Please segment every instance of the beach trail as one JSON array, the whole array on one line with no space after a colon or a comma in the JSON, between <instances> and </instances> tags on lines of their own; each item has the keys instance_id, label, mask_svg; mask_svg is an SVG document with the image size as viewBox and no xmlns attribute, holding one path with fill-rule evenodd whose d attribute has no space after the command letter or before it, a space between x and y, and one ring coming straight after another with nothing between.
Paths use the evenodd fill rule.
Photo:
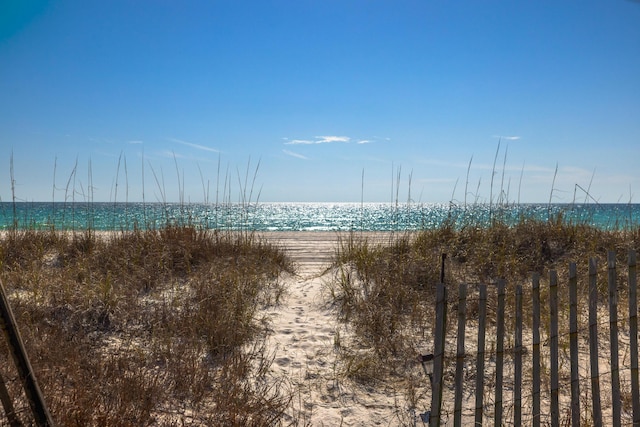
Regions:
<instances>
[{"instance_id":1,"label":"beach trail","mask_svg":"<svg viewBox=\"0 0 640 427\"><path fill-rule=\"evenodd\" d=\"M326 300L326 287L333 274L328 268L338 244L339 234L331 232L293 232L289 233L267 233L267 239L285 248L287 253L297 265L297 274L287 278L288 293L283 303L269 310L272 331L268 344L275 357L272 368L273 378L284 378L296 395L291 416L297 418L300 425L323 426L352 426L399 425L397 402L398 396L391 390L377 389L356 384L344 378L336 347L338 325L335 313ZM342 328L339 334L345 334Z\"/></svg>"}]
</instances>

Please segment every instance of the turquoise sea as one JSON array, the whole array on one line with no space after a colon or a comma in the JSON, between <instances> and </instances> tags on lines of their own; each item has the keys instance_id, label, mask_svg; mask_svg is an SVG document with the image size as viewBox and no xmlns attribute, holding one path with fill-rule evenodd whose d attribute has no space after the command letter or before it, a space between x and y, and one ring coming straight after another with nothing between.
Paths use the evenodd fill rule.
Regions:
<instances>
[{"instance_id":1,"label":"turquoise sea","mask_svg":"<svg viewBox=\"0 0 640 427\"><path fill-rule=\"evenodd\" d=\"M562 216L563 221L592 225L604 229L621 229L638 227L640 223L640 204L521 204L499 205L479 204L466 206L451 204L333 203L298 203L200 204L123 203L0 202L0 229L21 228L68 230L72 229L115 230L129 230L137 227L141 228L160 227L170 224L189 224L213 229L232 230L281 231L395 231L415 230L437 227L447 220L458 226L491 224L492 219L512 223L524 218L533 218L545 221Z\"/></svg>"}]
</instances>

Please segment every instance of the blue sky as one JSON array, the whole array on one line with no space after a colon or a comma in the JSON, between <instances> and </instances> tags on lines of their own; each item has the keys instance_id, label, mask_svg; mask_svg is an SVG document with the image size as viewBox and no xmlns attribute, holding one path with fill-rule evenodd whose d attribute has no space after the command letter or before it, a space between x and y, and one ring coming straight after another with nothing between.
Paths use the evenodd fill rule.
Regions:
<instances>
[{"instance_id":1,"label":"blue sky","mask_svg":"<svg viewBox=\"0 0 640 427\"><path fill-rule=\"evenodd\" d=\"M24 201L83 200L209 201L228 193L235 202L255 179L253 200L273 201L390 201L398 188L398 199L420 202L488 202L489 198L525 202L571 201L640 202L640 3L628 0L541 1L347 0L248 1L94 0L29 1L7 0L0 3L0 199L11 201L11 158L16 198Z\"/></svg>"}]
</instances>

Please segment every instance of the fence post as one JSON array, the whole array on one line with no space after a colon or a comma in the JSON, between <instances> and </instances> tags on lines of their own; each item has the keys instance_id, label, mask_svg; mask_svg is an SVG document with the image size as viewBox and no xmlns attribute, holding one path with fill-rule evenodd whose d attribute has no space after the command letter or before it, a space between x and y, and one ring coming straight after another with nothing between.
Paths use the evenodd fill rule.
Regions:
<instances>
[{"instance_id":1,"label":"fence post","mask_svg":"<svg viewBox=\"0 0 640 427\"><path fill-rule=\"evenodd\" d=\"M569 266L569 282L570 304L570 354L571 376L571 409L572 427L580 426L580 401L579 378L579 374L578 370L579 366L578 339L578 315L577 306L578 302L577 285L577 268L575 262L571 262Z\"/></svg>"},{"instance_id":2,"label":"fence post","mask_svg":"<svg viewBox=\"0 0 640 427\"><path fill-rule=\"evenodd\" d=\"M467 288L466 284L459 284L458 307L458 318L457 341L456 366L455 387L454 420L454 426L458 427L462 426L462 402L464 383L465 344L466 309Z\"/></svg>"},{"instance_id":3,"label":"fence post","mask_svg":"<svg viewBox=\"0 0 640 427\"><path fill-rule=\"evenodd\" d=\"M592 413L595 427L602 427L602 416L600 396L598 352L598 333L597 322L598 316L597 312L598 300L597 275L597 269L596 260L592 258L589 261L589 337L590 359L591 381Z\"/></svg>"},{"instance_id":4,"label":"fence post","mask_svg":"<svg viewBox=\"0 0 640 427\"><path fill-rule=\"evenodd\" d=\"M533 365L532 369L533 377L533 397L532 395L533 403L533 427L540 427L541 404L540 401L540 383L541 379L540 360L540 283L539 281L540 277L538 273L533 273L532 280L532 288L533 340Z\"/></svg>"},{"instance_id":5,"label":"fence post","mask_svg":"<svg viewBox=\"0 0 640 427\"><path fill-rule=\"evenodd\" d=\"M476 397L475 420L475 426L482 425L483 415L483 400L484 378L484 359L485 345L486 323L487 284L480 284L479 289L478 327L478 344L476 366Z\"/></svg>"},{"instance_id":6,"label":"fence post","mask_svg":"<svg viewBox=\"0 0 640 427\"><path fill-rule=\"evenodd\" d=\"M432 395L430 425L432 427L439 426L441 421L441 411L443 383L445 334L447 303L447 293L444 283L439 283L436 287L436 321L434 339L434 377L432 387Z\"/></svg>"},{"instance_id":7,"label":"fence post","mask_svg":"<svg viewBox=\"0 0 640 427\"><path fill-rule=\"evenodd\" d=\"M640 426L640 391L638 363L638 317L637 294L636 257L636 252L630 249L628 256L629 301L630 347L632 395L633 423L634 427Z\"/></svg>"},{"instance_id":8,"label":"fence post","mask_svg":"<svg viewBox=\"0 0 640 427\"><path fill-rule=\"evenodd\" d=\"M550 404L551 410L551 427L559 427L559 369L558 358L559 354L558 331L558 291L557 272L554 270L549 272L550 288L549 296L550 306L550 342L551 394L551 400Z\"/></svg>"},{"instance_id":9,"label":"fence post","mask_svg":"<svg viewBox=\"0 0 640 427\"><path fill-rule=\"evenodd\" d=\"M617 311L618 299L616 273L616 259L614 251L608 251L608 280L609 302L610 333L611 379L612 395L613 427L621 427L621 397L620 390L619 367L618 329L618 316Z\"/></svg>"},{"instance_id":10,"label":"fence post","mask_svg":"<svg viewBox=\"0 0 640 427\"><path fill-rule=\"evenodd\" d=\"M504 359L505 307L505 280L499 280L497 284L497 302L496 325L496 374L495 391L494 414L494 425L498 426L502 424L502 414L503 410L502 406L503 400L503 377Z\"/></svg>"},{"instance_id":11,"label":"fence post","mask_svg":"<svg viewBox=\"0 0 640 427\"><path fill-rule=\"evenodd\" d=\"M20 377L26 396L35 419L36 425L41 426L52 426L54 425L33 371L25 349L11 309L8 302L2 282L0 280L0 325L5 335L10 350Z\"/></svg>"},{"instance_id":12,"label":"fence post","mask_svg":"<svg viewBox=\"0 0 640 427\"><path fill-rule=\"evenodd\" d=\"M522 316L522 286L518 284L516 288L515 313L516 322L515 335L515 355L514 378L514 426L519 427L521 424L522 398Z\"/></svg>"}]
</instances>

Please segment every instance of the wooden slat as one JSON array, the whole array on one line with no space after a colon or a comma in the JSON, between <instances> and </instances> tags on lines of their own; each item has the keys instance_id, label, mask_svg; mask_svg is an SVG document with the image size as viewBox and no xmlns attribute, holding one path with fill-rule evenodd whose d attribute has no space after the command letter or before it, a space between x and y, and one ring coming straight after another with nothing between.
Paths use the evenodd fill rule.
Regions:
<instances>
[{"instance_id":1,"label":"wooden slat","mask_svg":"<svg viewBox=\"0 0 640 427\"><path fill-rule=\"evenodd\" d=\"M484 380L484 361L485 345L486 323L487 286L482 283L479 287L478 327L478 345L476 365L476 391L475 422L475 426L481 426L483 418L483 402Z\"/></svg>"},{"instance_id":2,"label":"wooden slat","mask_svg":"<svg viewBox=\"0 0 640 427\"><path fill-rule=\"evenodd\" d=\"M46 426L53 426L54 424L40 388L26 351L12 311L7 299L4 287L0 280L0 328L3 332L8 346L17 369L26 396L37 426L41 427Z\"/></svg>"},{"instance_id":3,"label":"wooden slat","mask_svg":"<svg viewBox=\"0 0 640 427\"><path fill-rule=\"evenodd\" d=\"M434 371L432 395L430 425L432 427L439 426L441 422L441 412L443 384L445 333L447 300L447 294L445 285L441 283L436 286L436 322L434 334Z\"/></svg>"},{"instance_id":4,"label":"wooden slat","mask_svg":"<svg viewBox=\"0 0 640 427\"><path fill-rule=\"evenodd\" d=\"M464 384L465 345L466 306L467 292L467 288L466 284L459 284L458 309L457 349L456 358L455 394L454 413L454 426L458 427L462 426L462 403Z\"/></svg>"},{"instance_id":5,"label":"wooden slat","mask_svg":"<svg viewBox=\"0 0 640 427\"><path fill-rule=\"evenodd\" d=\"M576 427L580 425L580 399L579 376L578 329L578 313L577 270L576 263L572 262L569 266L569 282L570 304L570 353L571 375L571 412L572 426Z\"/></svg>"},{"instance_id":6,"label":"wooden slat","mask_svg":"<svg viewBox=\"0 0 640 427\"><path fill-rule=\"evenodd\" d=\"M612 406L612 423L613 427L621 427L621 402L619 368L618 328L618 316L617 312L618 300L616 273L616 259L614 251L608 251L608 280L609 302L609 313L611 372Z\"/></svg>"},{"instance_id":7,"label":"wooden slat","mask_svg":"<svg viewBox=\"0 0 640 427\"><path fill-rule=\"evenodd\" d=\"M558 359L559 353L558 330L558 310L557 271L550 271L550 289L549 293L550 307L550 350L551 400L550 404L551 410L551 427L559 427L559 368Z\"/></svg>"},{"instance_id":8,"label":"wooden slat","mask_svg":"<svg viewBox=\"0 0 640 427\"><path fill-rule=\"evenodd\" d=\"M598 353L598 307L597 268L596 259L589 259L589 338L590 360L591 382L592 412L593 423L595 427L602 427L602 416L600 395Z\"/></svg>"},{"instance_id":9,"label":"wooden slat","mask_svg":"<svg viewBox=\"0 0 640 427\"><path fill-rule=\"evenodd\" d=\"M522 331L522 285L517 285L516 290L515 313L516 318L515 337L515 349L514 372L514 426L517 427L521 426L522 413L522 338L523 340Z\"/></svg>"},{"instance_id":10,"label":"wooden slat","mask_svg":"<svg viewBox=\"0 0 640 427\"><path fill-rule=\"evenodd\" d=\"M505 280L499 280L498 285L496 323L496 372L495 391L494 414L494 425L502 425L503 399L504 344L505 324Z\"/></svg>"},{"instance_id":11,"label":"wooden slat","mask_svg":"<svg viewBox=\"0 0 640 427\"><path fill-rule=\"evenodd\" d=\"M540 277L538 273L534 273L532 277L532 295L533 335L532 376L533 386L532 384L533 391L532 395L533 427L540 427L540 422L541 405L540 396L541 369L540 367L540 283L539 281Z\"/></svg>"},{"instance_id":12,"label":"wooden slat","mask_svg":"<svg viewBox=\"0 0 640 427\"><path fill-rule=\"evenodd\" d=\"M630 354L632 392L633 426L640 426L640 390L638 360L638 315L637 292L636 254L633 249L628 253L628 271L629 293Z\"/></svg>"}]
</instances>

